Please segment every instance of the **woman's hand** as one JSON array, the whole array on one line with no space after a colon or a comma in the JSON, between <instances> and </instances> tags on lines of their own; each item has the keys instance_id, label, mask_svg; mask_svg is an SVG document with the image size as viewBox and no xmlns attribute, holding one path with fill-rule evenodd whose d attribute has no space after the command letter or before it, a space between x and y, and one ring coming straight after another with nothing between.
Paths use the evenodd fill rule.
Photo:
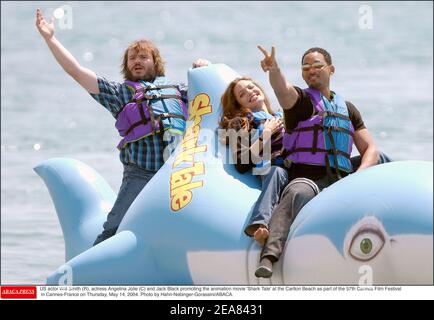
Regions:
<instances>
[{"instance_id":1,"label":"woman's hand","mask_svg":"<svg viewBox=\"0 0 434 320\"><path fill-rule=\"evenodd\" d=\"M48 40L52 38L54 34L54 18L52 18L50 23L47 22L44 18L39 8L38 8L36 12L36 26L38 30L42 36L45 40Z\"/></svg>"},{"instance_id":2,"label":"woman's hand","mask_svg":"<svg viewBox=\"0 0 434 320\"><path fill-rule=\"evenodd\" d=\"M268 130L273 134L278 131L283 127L283 123L282 120L275 117L266 120L264 124L264 131L267 130Z\"/></svg>"},{"instance_id":3,"label":"woman's hand","mask_svg":"<svg viewBox=\"0 0 434 320\"><path fill-rule=\"evenodd\" d=\"M250 128L248 119L245 117L236 117L228 121L228 129L233 129L237 131L242 129L248 131L249 129Z\"/></svg>"}]
</instances>

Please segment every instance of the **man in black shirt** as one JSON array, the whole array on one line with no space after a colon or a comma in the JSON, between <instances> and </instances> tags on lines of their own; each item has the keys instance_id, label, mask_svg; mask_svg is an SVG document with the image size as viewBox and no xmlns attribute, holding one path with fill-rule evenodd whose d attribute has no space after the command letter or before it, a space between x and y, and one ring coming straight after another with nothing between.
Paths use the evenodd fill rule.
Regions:
<instances>
[{"instance_id":1,"label":"man in black shirt","mask_svg":"<svg viewBox=\"0 0 434 320\"><path fill-rule=\"evenodd\" d=\"M330 78L335 71L330 54L322 48L312 48L306 51L302 58L302 75L309 88L303 90L287 82L278 65L275 58L274 46L270 55L262 46L258 46L265 56L261 63L264 72L269 72L269 81L284 112L285 126L287 132L292 138L291 142L294 147L288 151L289 156L288 169L291 181L281 194L280 202L274 210L269 226L269 237L261 253L260 264L255 273L257 277L271 277L273 263L279 259L285 245L292 222L303 206L325 188L352 171L352 163L357 162L357 171L389 160L379 153L373 139L365 126L360 113L352 103L343 100L334 92L330 90ZM347 123L347 128L326 125L326 117L346 119ZM360 154L356 161L349 161L353 142ZM347 145L341 143L340 149L335 145L336 137L340 137L341 141L349 141ZM317 150L317 140L325 140L324 144ZM318 157L318 152L323 152L323 156ZM347 148L342 152L342 145ZM334 139L329 131L333 131ZM317 154L316 159L312 154Z\"/></svg>"}]
</instances>

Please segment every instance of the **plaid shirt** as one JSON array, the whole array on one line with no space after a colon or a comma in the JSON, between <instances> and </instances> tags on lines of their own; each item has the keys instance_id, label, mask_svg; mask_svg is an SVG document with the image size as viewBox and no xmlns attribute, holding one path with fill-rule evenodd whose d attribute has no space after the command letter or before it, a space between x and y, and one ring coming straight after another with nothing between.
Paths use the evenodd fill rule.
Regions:
<instances>
[{"instance_id":1,"label":"plaid shirt","mask_svg":"<svg viewBox=\"0 0 434 320\"><path fill-rule=\"evenodd\" d=\"M170 144L172 146L177 137L174 135L167 136L168 132L166 134L165 141L163 141L163 136L164 132L160 132L155 134L145 137L137 141L129 143L120 151L120 161L124 164L132 163L146 170L157 171L161 168L164 163L163 153L165 148ZM94 99L104 107L115 117L126 104L132 99L133 93L125 84L107 80L103 77L97 76L100 94L90 94ZM184 101L187 101L187 90L186 85L178 84Z\"/></svg>"}]
</instances>

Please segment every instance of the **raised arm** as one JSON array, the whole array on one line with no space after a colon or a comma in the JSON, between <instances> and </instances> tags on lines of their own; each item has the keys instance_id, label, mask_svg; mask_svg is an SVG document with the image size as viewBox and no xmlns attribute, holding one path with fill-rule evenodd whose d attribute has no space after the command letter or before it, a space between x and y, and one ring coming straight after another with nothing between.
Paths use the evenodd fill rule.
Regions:
<instances>
[{"instance_id":1,"label":"raised arm","mask_svg":"<svg viewBox=\"0 0 434 320\"><path fill-rule=\"evenodd\" d=\"M72 55L54 36L54 27L53 18L49 24L44 18L39 8L36 10L36 26L42 37L43 37L52 53L57 61L64 70L85 89L90 93L99 94L98 83L96 74L91 70L81 66L78 62Z\"/></svg>"},{"instance_id":2,"label":"raised arm","mask_svg":"<svg viewBox=\"0 0 434 320\"><path fill-rule=\"evenodd\" d=\"M279 67L275 58L275 46L272 47L271 55L260 45L258 45L258 49L263 53L265 57L261 62L261 66L264 72L269 72L269 80L272 87L274 91L280 105L284 109L291 109L295 104L298 98L298 94L293 85L287 82L284 76Z\"/></svg>"}]
</instances>

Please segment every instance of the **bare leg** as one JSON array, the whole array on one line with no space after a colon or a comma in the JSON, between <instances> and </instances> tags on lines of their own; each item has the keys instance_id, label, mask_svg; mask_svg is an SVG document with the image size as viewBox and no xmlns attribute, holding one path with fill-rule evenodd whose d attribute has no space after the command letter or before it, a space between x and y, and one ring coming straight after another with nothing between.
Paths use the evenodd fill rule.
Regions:
<instances>
[{"instance_id":1,"label":"bare leg","mask_svg":"<svg viewBox=\"0 0 434 320\"><path fill-rule=\"evenodd\" d=\"M260 225L256 231L254 233L254 239L262 246L264 246L267 239L268 239L269 233L269 232L266 226L264 225Z\"/></svg>"}]
</instances>

